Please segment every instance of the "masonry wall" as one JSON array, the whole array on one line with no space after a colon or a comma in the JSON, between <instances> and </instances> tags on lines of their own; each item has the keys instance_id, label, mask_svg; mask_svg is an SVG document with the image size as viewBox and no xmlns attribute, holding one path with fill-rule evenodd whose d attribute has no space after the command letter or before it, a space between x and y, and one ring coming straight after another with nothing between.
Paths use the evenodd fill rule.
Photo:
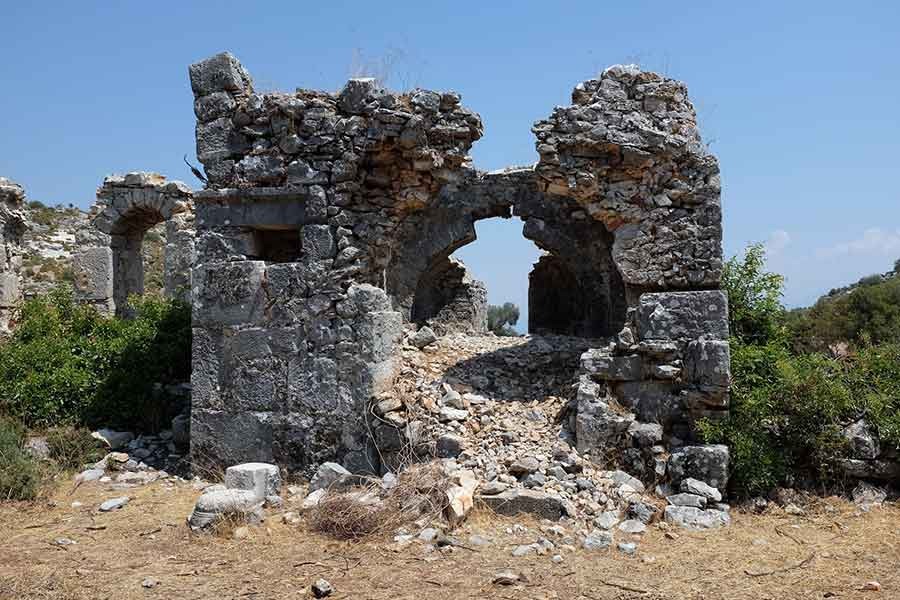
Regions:
<instances>
[{"instance_id":1,"label":"masonry wall","mask_svg":"<svg viewBox=\"0 0 900 600\"><path fill-rule=\"evenodd\" d=\"M0 336L9 333L14 317L15 311L22 299L20 272L22 257L22 238L25 232L25 219L22 210L24 206L25 192L21 185L0 176Z\"/></svg>"},{"instance_id":2,"label":"masonry wall","mask_svg":"<svg viewBox=\"0 0 900 600\"><path fill-rule=\"evenodd\" d=\"M247 71L227 52L190 66L190 78L195 97L197 153L209 180L208 189L196 194L197 260L193 275L194 337L192 452L195 462L218 464L243 460L271 460L302 469L324 460L339 460L358 471L380 471L380 457L369 434L371 401L392 383L394 354L403 322L417 319L416 297L443 259L475 238L475 221L492 217L521 218L524 236L567 264L588 291L590 311L580 334L621 336L622 351L614 344L596 350L614 364L619 351L631 357L630 388L608 367L589 372L599 397L616 397L627 404L655 381L654 360L631 350L642 343L668 343L687 326L686 343L709 337L697 315L720 302L711 300L722 273L718 165L702 144L684 85L632 67L614 67L575 88L572 107L561 107L534 126L540 160L536 166L485 174L474 169L467 153L483 131L479 115L463 107L458 93L417 90L404 94L388 93L370 79L353 79L337 94L299 89L293 93L256 94ZM632 331L644 299L675 291L697 310L677 312L672 329ZM683 370L658 392L659 402L687 413ZM400 439L408 423L391 423ZM684 362L688 346L680 346L675 360Z\"/></svg>"}]
</instances>

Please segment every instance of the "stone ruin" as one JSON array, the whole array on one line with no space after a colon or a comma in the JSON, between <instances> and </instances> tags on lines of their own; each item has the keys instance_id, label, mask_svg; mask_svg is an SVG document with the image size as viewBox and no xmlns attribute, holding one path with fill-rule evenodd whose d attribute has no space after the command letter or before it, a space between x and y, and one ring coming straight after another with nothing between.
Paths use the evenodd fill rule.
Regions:
<instances>
[{"instance_id":1,"label":"stone ruin","mask_svg":"<svg viewBox=\"0 0 900 600\"><path fill-rule=\"evenodd\" d=\"M81 302L95 306L105 314L127 315L127 298L133 294L142 294L144 290L144 269L141 251L144 236L153 226L164 222L166 229L164 292L166 296L190 302L191 274L194 258L193 191L180 181L168 181L161 174L134 172L123 176L108 176L97 192L97 202L92 206L90 215L92 227L76 232L77 252L73 258L76 296Z\"/></svg>"},{"instance_id":2,"label":"stone ruin","mask_svg":"<svg viewBox=\"0 0 900 600\"><path fill-rule=\"evenodd\" d=\"M19 272L22 260L21 247L26 225L22 209L24 208L25 192L21 185L0 176L0 337L9 333L14 311L22 297L20 276Z\"/></svg>"},{"instance_id":3,"label":"stone ruin","mask_svg":"<svg viewBox=\"0 0 900 600\"><path fill-rule=\"evenodd\" d=\"M307 472L323 461L338 461L353 472L380 473L388 468L371 434L374 401L391 390L405 329L428 323L440 332L484 329L484 291L450 255L475 239L475 221L495 217L522 219L524 235L545 252L529 278L530 330L593 339L572 379L578 389L568 421L581 452L605 458L612 450L626 460L645 460L662 445L690 443L696 418L722 416L728 408L729 358L726 295L719 289L722 267L719 165L701 141L685 84L628 66L616 66L574 88L571 106L559 107L533 127L539 160L535 166L487 173L473 169L468 150L483 135L480 116L461 105L459 94L418 89L402 94L388 92L372 79L351 79L339 93L299 89L292 93L256 93L248 72L226 52L189 67L195 101L197 154L209 179L207 188L192 195L196 211L196 257L192 278L193 346L191 449L194 464L220 466L249 461L272 462ZM108 292L115 277L115 253L146 220L122 210L112 200L107 228L111 242L97 245L98 271L84 274ZM104 184L104 197L127 198L142 194L148 183L124 179ZM709 461L709 451L680 453L685 463ZM395 437L415 441L409 425L397 422ZM184 201L190 192L168 183ZM118 268L127 282L131 270Z\"/></svg>"}]
</instances>

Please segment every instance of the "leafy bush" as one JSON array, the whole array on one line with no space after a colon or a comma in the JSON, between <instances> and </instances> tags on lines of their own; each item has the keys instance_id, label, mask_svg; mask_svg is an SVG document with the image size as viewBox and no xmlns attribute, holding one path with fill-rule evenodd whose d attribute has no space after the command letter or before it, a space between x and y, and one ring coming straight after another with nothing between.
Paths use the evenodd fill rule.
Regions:
<instances>
[{"instance_id":1,"label":"leafy bush","mask_svg":"<svg viewBox=\"0 0 900 600\"><path fill-rule=\"evenodd\" d=\"M42 480L42 476L37 461L23 449L24 435L24 429L17 423L9 419L0 418L0 500L31 500L37 496Z\"/></svg>"},{"instance_id":2,"label":"leafy bush","mask_svg":"<svg viewBox=\"0 0 900 600\"><path fill-rule=\"evenodd\" d=\"M509 301L501 305L490 305L488 308L488 330L500 336L517 336L518 334L513 327L518 321L520 314L519 307Z\"/></svg>"},{"instance_id":3,"label":"leafy bush","mask_svg":"<svg viewBox=\"0 0 900 600\"><path fill-rule=\"evenodd\" d=\"M65 424L105 425L156 431L172 416L167 401L156 385L188 380L190 372L190 312L188 306L179 302L150 297L132 301L134 316L127 320L103 317L90 307L75 304L70 289L61 286L47 297L30 300L23 307L18 326L9 342L0 347L0 413L18 416L28 427L44 427Z\"/></svg>"},{"instance_id":4,"label":"leafy bush","mask_svg":"<svg viewBox=\"0 0 900 600\"><path fill-rule=\"evenodd\" d=\"M766 272L762 247L752 246L742 259L733 258L727 262L722 284L728 294L732 332L731 347L732 388L729 417L721 421L706 421L699 424L705 441L730 445L733 490L743 495L763 494L779 484L831 483L840 471L835 468L837 461L846 456L846 446L840 432L847 425L863 416L874 426L883 446L900 447L900 345L864 345L856 352L839 359L814 352L797 352L796 336L807 335L814 326L803 311L786 312L781 305L782 280L780 276ZM854 294L878 288L873 286L856 290ZM793 335L788 337L786 323Z\"/></svg>"},{"instance_id":5,"label":"leafy bush","mask_svg":"<svg viewBox=\"0 0 900 600\"><path fill-rule=\"evenodd\" d=\"M784 310L781 301L783 290L783 276L765 271L765 249L760 243L747 248L742 260L734 256L726 262L723 269L722 286L727 293L729 304L729 323L731 335L745 342L764 343L783 335Z\"/></svg>"},{"instance_id":6,"label":"leafy bush","mask_svg":"<svg viewBox=\"0 0 900 600\"><path fill-rule=\"evenodd\" d=\"M105 453L97 439L93 438L89 429L77 427L58 427L47 431L47 441L50 457L63 469L78 469L89 463L94 463L102 459Z\"/></svg>"}]
</instances>

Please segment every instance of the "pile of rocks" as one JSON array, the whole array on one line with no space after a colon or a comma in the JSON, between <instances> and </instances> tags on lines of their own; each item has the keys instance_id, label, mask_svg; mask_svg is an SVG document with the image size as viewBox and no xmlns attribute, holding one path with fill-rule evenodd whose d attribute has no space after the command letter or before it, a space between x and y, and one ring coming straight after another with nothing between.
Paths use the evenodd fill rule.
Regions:
<instances>
[{"instance_id":1,"label":"pile of rocks","mask_svg":"<svg viewBox=\"0 0 900 600\"><path fill-rule=\"evenodd\" d=\"M531 513L550 520L565 519L587 547L609 546L617 529L626 534L639 534L650 524L659 520L690 528L709 528L728 524L728 506L720 503L727 481L728 450L723 446L687 446L658 452L660 465L649 494L644 482L620 470L605 470L579 453L567 416L571 386L571 365L591 342L579 338L547 337L500 338L489 336L444 336L421 350L411 345L403 349L401 373L392 394L383 395L372 409L377 418L373 428L382 453L404 456L412 449L422 456L431 455L474 473L479 482L476 499L501 514ZM671 498L664 511L661 497Z\"/></svg>"}]
</instances>

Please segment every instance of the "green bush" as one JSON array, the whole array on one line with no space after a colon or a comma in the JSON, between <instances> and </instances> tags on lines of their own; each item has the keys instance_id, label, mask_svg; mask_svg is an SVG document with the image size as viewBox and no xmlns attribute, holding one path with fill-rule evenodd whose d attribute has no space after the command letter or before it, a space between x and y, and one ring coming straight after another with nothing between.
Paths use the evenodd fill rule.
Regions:
<instances>
[{"instance_id":1,"label":"green bush","mask_svg":"<svg viewBox=\"0 0 900 600\"><path fill-rule=\"evenodd\" d=\"M863 416L874 426L883 446L900 447L900 344L865 345L841 359L814 352L798 351L797 335L810 335L815 326L802 311L786 312L781 305L782 279L777 275L766 272L762 247L752 246L742 260L734 258L728 261L723 278L723 287L728 294L732 332L731 347L732 388L729 416L725 420L700 422L699 427L705 442L727 444L731 448L732 490L744 496L765 493L778 485L806 483L831 484L840 471L834 465L846 455L846 445L840 433L846 425ZM857 290L853 295L880 287L876 285ZM834 327L848 326L846 318Z\"/></svg>"},{"instance_id":2,"label":"green bush","mask_svg":"<svg viewBox=\"0 0 900 600\"><path fill-rule=\"evenodd\" d=\"M501 305L489 305L488 310L488 330L500 336L517 336L518 334L513 327L518 321L520 314L519 307L509 301Z\"/></svg>"},{"instance_id":3,"label":"green bush","mask_svg":"<svg viewBox=\"0 0 900 600\"><path fill-rule=\"evenodd\" d=\"M134 317L127 319L105 318L91 308L76 304L68 287L59 287L47 297L30 300L23 307L18 326L9 342L0 346L0 414L16 415L29 427L49 427L66 424L102 425L156 431L172 416L169 405L156 384L186 381L190 374L190 309L184 303L158 298L134 299L132 303Z\"/></svg>"},{"instance_id":4,"label":"green bush","mask_svg":"<svg viewBox=\"0 0 900 600\"><path fill-rule=\"evenodd\" d=\"M89 463L95 463L103 458L105 451L101 448L98 440L92 437L90 429L67 426L54 428L49 430L46 437L49 450L49 455L63 470L78 469Z\"/></svg>"},{"instance_id":5,"label":"green bush","mask_svg":"<svg viewBox=\"0 0 900 600\"><path fill-rule=\"evenodd\" d=\"M24 430L20 425L9 419L0 418L0 500L32 500L37 496L42 482L42 477L39 465L35 459L23 449L24 435Z\"/></svg>"}]
</instances>

